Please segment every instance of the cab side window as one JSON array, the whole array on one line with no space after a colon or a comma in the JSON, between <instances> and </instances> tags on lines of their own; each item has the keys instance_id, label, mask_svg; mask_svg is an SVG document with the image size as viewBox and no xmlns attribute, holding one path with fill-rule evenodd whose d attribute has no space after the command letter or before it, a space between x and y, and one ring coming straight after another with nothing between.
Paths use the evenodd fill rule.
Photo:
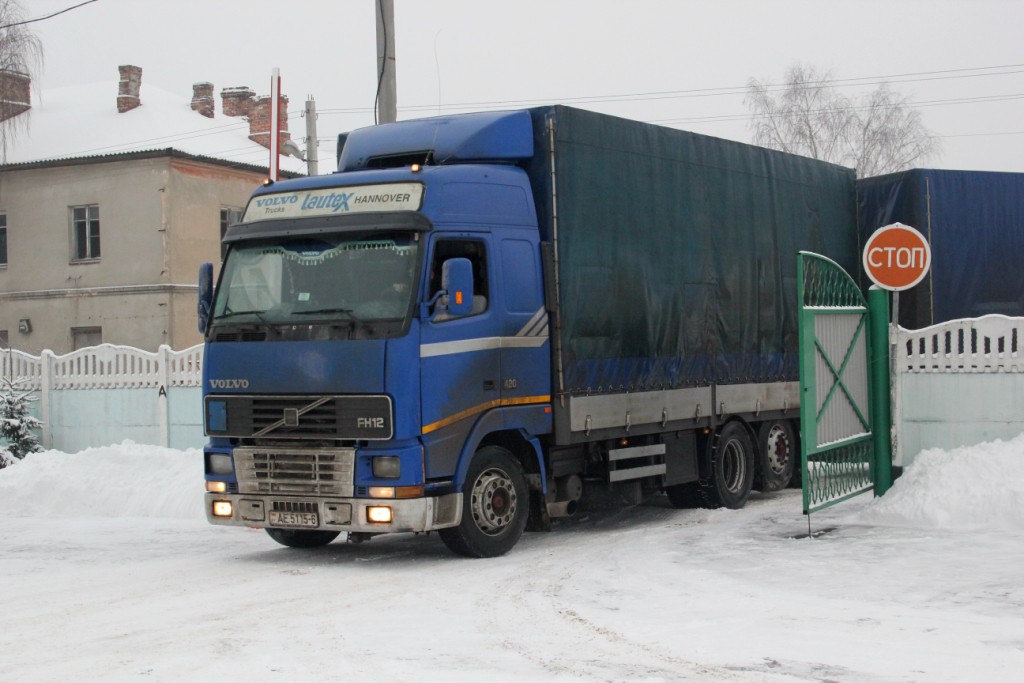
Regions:
<instances>
[{"instance_id":1,"label":"cab side window","mask_svg":"<svg viewBox=\"0 0 1024 683\"><path fill-rule=\"evenodd\" d=\"M473 309L471 315L477 315L487 310L489 296L487 252L485 243L480 240L462 239L439 240L435 245L430 270L429 292L434 293L441 290L442 266L445 261L451 258L466 258L471 262L473 271ZM451 318L445 314L435 317L435 323Z\"/></svg>"}]
</instances>

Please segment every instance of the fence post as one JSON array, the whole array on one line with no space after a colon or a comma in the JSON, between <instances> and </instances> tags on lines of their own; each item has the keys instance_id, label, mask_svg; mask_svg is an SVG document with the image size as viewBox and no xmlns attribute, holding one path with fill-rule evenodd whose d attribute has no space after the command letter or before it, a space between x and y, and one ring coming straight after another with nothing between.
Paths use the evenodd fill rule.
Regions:
<instances>
[{"instance_id":1,"label":"fence post","mask_svg":"<svg viewBox=\"0 0 1024 683\"><path fill-rule=\"evenodd\" d=\"M891 405L890 382L889 292L874 285L869 289L868 296L871 336L870 340L871 388L871 417L875 459L873 464L875 471L875 496L882 496L892 485Z\"/></svg>"},{"instance_id":2,"label":"fence post","mask_svg":"<svg viewBox=\"0 0 1024 683\"><path fill-rule=\"evenodd\" d=\"M41 354L40 391L40 417L43 423L42 428L42 445L45 450L53 447L52 440L53 428L51 422L51 400L52 366L54 355L51 350L43 350Z\"/></svg>"},{"instance_id":3,"label":"fence post","mask_svg":"<svg viewBox=\"0 0 1024 683\"><path fill-rule=\"evenodd\" d=\"M158 413L160 433L160 445L166 448L169 447L169 403L168 398L170 371L170 347L166 345L160 345L158 352Z\"/></svg>"}]
</instances>

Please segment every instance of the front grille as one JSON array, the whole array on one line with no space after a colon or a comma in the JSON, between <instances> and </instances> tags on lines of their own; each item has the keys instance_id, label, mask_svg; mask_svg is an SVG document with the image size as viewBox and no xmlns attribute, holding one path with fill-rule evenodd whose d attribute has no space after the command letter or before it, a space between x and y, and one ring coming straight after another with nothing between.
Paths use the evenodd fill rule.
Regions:
<instances>
[{"instance_id":1,"label":"front grille","mask_svg":"<svg viewBox=\"0 0 1024 683\"><path fill-rule=\"evenodd\" d=\"M260 395L210 395L206 397L207 433L212 436L225 436L247 438L294 439L385 440L393 437L393 413L390 396L382 395L272 396Z\"/></svg>"},{"instance_id":2,"label":"front grille","mask_svg":"<svg viewBox=\"0 0 1024 683\"><path fill-rule=\"evenodd\" d=\"M240 448L235 450L235 459L239 490L242 494L278 494L352 497L353 493L355 450L351 449L327 448L321 449Z\"/></svg>"},{"instance_id":3,"label":"front grille","mask_svg":"<svg viewBox=\"0 0 1024 683\"><path fill-rule=\"evenodd\" d=\"M258 437L273 432L275 437L300 437L310 435L318 438L333 435L338 431L337 421L337 412L333 399L322 399L311 402L307 399L270 399L254 400L251 404L252 433ZM295 424L288 424L288 419L284 416L287 411L293 411Z\"/></svg>"},{"instance_id":4,"label":"front grille","mask_svg":"<svg viewBox=\"0 0 1024 683\"><path fill-rule=\"evenodd\" d=\"M318 512L318 506L316 502L293 501L272 501L272 511L279 512L314 513Z\"/></svg>"},{"instance_id":5,"label":"front grille","mask_svg":"<svg viewBox=\"0 0 1024 683\"><path fill-rule=\"evenodd\" d=\"M217 332L213 340L220 342L242 342L265 341L267 336L266 331L248 331L244 332Z\"/></svg>"}]
</instances>

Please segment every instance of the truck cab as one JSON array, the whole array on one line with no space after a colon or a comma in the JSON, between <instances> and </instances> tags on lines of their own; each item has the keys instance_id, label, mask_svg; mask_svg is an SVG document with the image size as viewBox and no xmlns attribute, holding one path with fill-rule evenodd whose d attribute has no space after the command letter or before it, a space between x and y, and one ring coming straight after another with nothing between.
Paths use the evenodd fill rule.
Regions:
<instances>
[{"instance_id":1,"label":"truck cab","mask_svg":"<svg viewBox=\"0 0 1024 683\"><path fill-rule=\"evenodd\" d=\"M215 288L200 294L200 322L206 341L203 382L206 446L207 516L211 523L262 527L281 544L304 547L323 545L344 531L360 538L379 533L444 530L441 538L458 553L477 556L504 553L523 531L530 502L527 476L543 490L541 447L535 435L551 432L549 350L537 219L528 177L514 162L534 154L530 117L482 114L453 125L399 125L386 136L377 128L348 136L336 174L266 184L254 193L239 223L229 228L224 240L228 247Z\"/></svg>"}]
</instances>

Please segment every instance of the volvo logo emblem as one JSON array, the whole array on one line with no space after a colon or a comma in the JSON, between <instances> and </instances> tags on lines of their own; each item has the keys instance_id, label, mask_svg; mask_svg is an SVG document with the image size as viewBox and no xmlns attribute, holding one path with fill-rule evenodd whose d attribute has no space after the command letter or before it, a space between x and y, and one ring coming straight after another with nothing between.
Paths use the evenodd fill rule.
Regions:
<instances>
[{"instance_id":1,"label":"volvo logo emblem","mask_svg":"<svg viewBox=\"0 0 1024 683\"><path fill-rule=\"evenodd\" d=\"M244 389L249 388L250 384L248 379L210 379L209 382L212 389Z\"/></svg>"},{"instance_id":2,"label":"volvo logo emblem","mask_svg":"<svg viewBox=\"0 0 1024 683\"><path fill-rule=\"evenodd\" d=\"M298 409L292 408L286 408L283 412L284 426L291 427L297 427L299 424L299 413Z\"/></svg>"}]
</instances>

